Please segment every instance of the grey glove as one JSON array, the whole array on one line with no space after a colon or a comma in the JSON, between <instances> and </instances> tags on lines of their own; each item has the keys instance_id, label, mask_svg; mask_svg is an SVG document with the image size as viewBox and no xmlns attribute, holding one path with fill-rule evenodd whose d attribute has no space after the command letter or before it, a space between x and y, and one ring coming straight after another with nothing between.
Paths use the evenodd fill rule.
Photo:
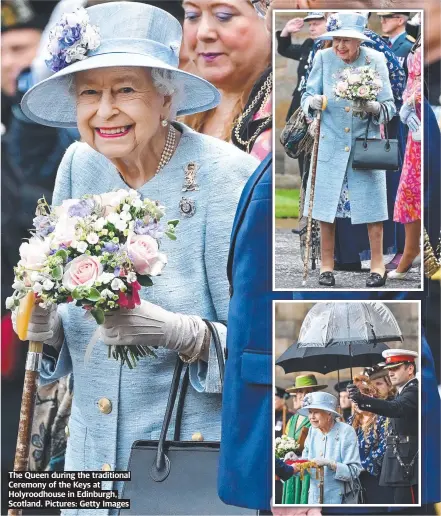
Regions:
<instances>
[{"instance_id":1,"label":"grey glove","mask_svg":"<svg viewBox=\"0 0 441 516\"><path fill-rule=\"evenodd\" d=\"M101 327L101 339L105 344L113 346L124 345L128 346L132 345L157 346L177 351L189 357L200 358L207 361L209 349L207 342L209 335L206 325L200 317L185 315L168 311L156 305L143 300L140 305L131 310L122 309L106 314L104 323Z\"/></svg>"},{"instance_id":2,"label":"grey glove","mask_svg":"<svg viewBox=\"0 0 441 516\"><path fill-rule=\"evenodd\" d=\"M329 460L325 459L317 458L312 460L314 462L318 465L316 466L324 467L328 467L333 470L337 469L336 468L336 462L334 461Z\"/></svg>"},{"instance_id":3,"label":"grey glove","mask_svg":"<svg viewBox=\"0 0 441 516\"><path fill-rule=\"evenodd\" d=\"M323 96L321 95L315 95L312 97L310 97L309 102L309 108L313 110L321 110L323 105Z\"/></svg>"},{"instance_id":4,"label":"grey glove","mask_svg":"<svg viewBox=\"0 0 441 516\"><path fill-rule=\"evenodd\" d=\"M299 458L292 450L285 455L283 460L286 461L286 460L290 460L294 461L299 459Z\"/></svg>"},{"instance_id":5,"label":"grey glove","mask_svg":"<svg viewBox=\"0 0 441 516\"><path fill-rule=\"evenodd\" d=\"M59 350L64 340L64 332L60 316L57 311L56 306L53 306L49 309L45 309L35 304L29 323L26 340L41 342L50 345ZM14 310L11 317L14 331L17 333L16 322L17 314Z\"/></svg>"},{"instance_id":6,"label":"grey glove","mask_svg":"<svg viewBox=\"0 0 441 516\"><path fill-rule=\"evenodd\" d=\"M406 102L402 106L399 113L400 119L402 123L407 125L407 120L411 113L414 112L414 107Z\"/></svg>"},{"instance_id":7,"label":"grey glove","mask_svg":"<svg viewBox=\"0 0 441 516\"><path fill-rule=\"evenodd\" d=\"M379 102L375 101L354 101L353 104L353 111L356 112L362 112L371 113L375 115L377 115L380 113L381 105Z\"/></svg>"}]
</instances>

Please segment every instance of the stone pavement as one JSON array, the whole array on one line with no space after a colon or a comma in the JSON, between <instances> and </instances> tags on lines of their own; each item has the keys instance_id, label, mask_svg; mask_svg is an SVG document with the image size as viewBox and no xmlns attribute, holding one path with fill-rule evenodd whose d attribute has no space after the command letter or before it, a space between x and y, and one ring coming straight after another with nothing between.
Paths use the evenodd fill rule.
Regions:
<instances>
[{"instance_id":1,"label":"stone pavement","mask_svg":"<svg viewBox=\"0 0 441 516\"><path fill-rule=\"evenodd\" d=\"M319 272L319 267L314 271L310 270L308 278L305 287L302 287L303 273L303 264L300 255L299 237L289 229L276 229L275 234L275 289L288 289L292 290L301 289L320 289L329 290L342 289L346 290L357 289L366 289L365 285L369 272L351 272L337 271L334 273L336 281L336 286L332 288L323 287L318 284ZM387 280L386 285L380 290L398 289L402 290L417 289L421 287L421 272L419 267L414 267L408 274L405 280ZM369 269L369 261L362 262L363 268ZM384 257L386 263L392 259L393 255Z\"/></svg>"}]
</instances>

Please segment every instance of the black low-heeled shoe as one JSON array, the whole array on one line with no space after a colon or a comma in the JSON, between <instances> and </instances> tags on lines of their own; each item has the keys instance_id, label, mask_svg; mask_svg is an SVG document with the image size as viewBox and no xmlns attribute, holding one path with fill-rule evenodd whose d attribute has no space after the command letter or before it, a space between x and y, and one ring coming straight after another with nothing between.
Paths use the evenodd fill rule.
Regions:
<instances>
[{"instance_id":1,"label":"black low-heeled shoe","mask_svg":"<svg viewBox=\"0 0 441 516\"><path fill-rule=\"evenodd\" d=\"M336 286L335 285L335 278L332 271L328 271L321 273L319 277L319 284L323 286L330 287Z\"/></svg>"},{"instance_id":2,"label":"black low-heeled shoe","mask_svg":"<svg viewBox=\"0 0 441 516\"><path fill-rule=\"evenodd\" d=\"M387 276L387 272L386 270L383 276L382 276L378 273L371 273L368 277L366 281L366 287L370 288L381 287L385 285L386 283Z\"/></svg>"}]
</instances>

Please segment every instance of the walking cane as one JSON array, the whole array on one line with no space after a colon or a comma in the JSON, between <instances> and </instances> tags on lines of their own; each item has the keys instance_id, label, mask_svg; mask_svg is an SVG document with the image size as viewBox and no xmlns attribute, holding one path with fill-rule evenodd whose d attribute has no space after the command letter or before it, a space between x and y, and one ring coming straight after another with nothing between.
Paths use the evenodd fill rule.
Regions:
<instances>
[{"instance_id":1,"label":"walking cane","mask_svg":"<svg viewBox=\"0 0 441 516\"><path fill-rule=\"evenodd\" d=\"M34 413L35 401L42 358L43 346L43 342L30 341L26 359L24 385L23 390L17 441L14 465L14 471L19 472L27 471L33 418ZM29 321L34 305L34 293L30 292L26 297L22 299L18 310L16 323L18 336L21 340L25 340L27 332ZM14 516L22 514L22 509L10 509L7 516Z\"/></svg>"},{"instance_id":2,"label":"walking cane","mask_svg":"<svg viewBox=\"0 0 441 516\"><path fill-rule=\"evenodd\" d=\"M324 502L324 467L322 466L318 468L319 474L319 504L323 504Z\"/></svg>"},{"instance_id":3,"label":"walking cane","mask_svg":"<svg viewBox=\"0 0 441 516\"><path fill-rule=\"evenodd\" d=\"M314 197L315 187L316 173L318 154L319 141L320 137L321 111L318 111L316 117L317 124L314 139L312 158L311 177L310 192L307 223L306 243L304 267L302 287L306 285L306 280L308 276L308 267L310 255L312 226L312 214ZM327 99L324 95L323 98L322 111L326 109L327 103Z\"/></svg>"}]
</instances>

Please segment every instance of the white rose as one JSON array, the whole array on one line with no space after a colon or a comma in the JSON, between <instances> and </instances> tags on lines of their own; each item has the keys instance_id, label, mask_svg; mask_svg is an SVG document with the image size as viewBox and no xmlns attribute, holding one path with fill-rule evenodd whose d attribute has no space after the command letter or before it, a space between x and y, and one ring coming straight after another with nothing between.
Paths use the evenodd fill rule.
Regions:
<instances>
[{"instance_id":1,"label":"white rose","mask_svg":"<svg viewBox=\"0 0 441 516\"><path fill-rule=\"evenodd\" d=\"M138 274L155 276L159 275L167 262L167 258L165 254L159 252L159 247L157 241L149 235L132 235L127 245L129 254L135 270Z\"/></svg>"},{"instance_id":2,"label":"white rose","mask_svg":"<svg viewBox=\"0 0 441 516\"><path fill-rule=\"evenodd\" d=\"M127 224L123 219L122 221L121 219L114 223L116 229L118 229L120 231L125 231L123 230L127 229Z\"/></svg>"},{"instance_id":3,"label":"white rose","mask_svg":"<svg viewBox=\"0 0 441 516\"><path fill-rule=\"evenodd\" d=\"M88 234L86 239L87 241L88 242L93 245L93 244L97 244L99 242L99 238L97 234L92 232Z\"/></svg>"},{"instance_id":4,"label":"white rose","mask_svg":"<svg viewBox=\"0 0 441 516\"><path fill-rule=\"evenodd\" d=\"M35 282L32 287L34 293L41 293L43 289L43 287L41 283Z\"/></svg>"},{"instance_id":5,"label":"white rose","mask_svg":"<svg viewBox=\"0 0 441 516\"><path fill-rule=\"evenodd\" d=\"M116 210L128 196L130 194L125 190L121 189L114 192L109 192L99 195L94 195L93 197L101 206L105 208L105 214L108 215Z\"/></svg>"},{"instance_id":6,"label":"white rose","mask_svg":"<svg viewBox=\"0 0 441 516\"><path fill-rule=\"evenodd\" d=\"M349 84L357 84L360 80L360 75L356 74L349 74L348 79Z\"/></svg>"},{"instance_id":7,"label":"white rose","mask_svg":"<svg viewBox=\"0 0 441 516\"><path fill-rule=\"evenodd\" d=\"M50 252L50 243L48 239L43 239L36 237L31 237L28 242L23 242L19 248L20 260L19 264L28 269L36 271L41 270L45 264Z\"/></svg>"},{"instance_id":8,"label":"white rose","mask_svg":"<svg viewBox=\"0 0 441 516\"><path fill-rule=\"evenodd\" d=\"M114 225L118 222L120 221L120 215L117 213L113 212L108 215L107 220L110 223Z\"/></svg>"},{"instance_id":9,"label":"white rose","mask_svg":"<svg viewBox=\"0 0 441 516\"><path fill-rule=\"evenodd\" d=\"M77 243L77 247L76 248L78 252L83 253L87 250L87 243L83 241L81 241Z\"/></svg>"},{"instance_id":10,"label":"white rose","mask_svg":"<svg viewBox=\"0 0 441 516\"><path fill-rule=\"evenodd\" d=\"M47 291L49 291L54 287L55 283L48 279L46 279L43 283L43 289Z\"/></svg>"},{"instance_id":11,"label":"white rose","mask_svg":"<svg viewBox=\"0 0 441 516\"><path fill-rule=\"evenodd\" d=\"M102 217L100 217L94 222L93 227L95 231L101 231L106 223L105 219Z\"/></svg>"},{"instance_id":12,"label":"white rose","mask_svg":"<svg viewBox=\"0 0 441 516\"><path fill-rule=\"evenodd\" d=\"M60 217L55 226L53 233L51 234L52 244L56 247L62 245L69 247L76 238L77 234L77 230L76 228L81 219L75 216L70 218L67 214L64 216Z\"/></svg>"}]
</instances>

